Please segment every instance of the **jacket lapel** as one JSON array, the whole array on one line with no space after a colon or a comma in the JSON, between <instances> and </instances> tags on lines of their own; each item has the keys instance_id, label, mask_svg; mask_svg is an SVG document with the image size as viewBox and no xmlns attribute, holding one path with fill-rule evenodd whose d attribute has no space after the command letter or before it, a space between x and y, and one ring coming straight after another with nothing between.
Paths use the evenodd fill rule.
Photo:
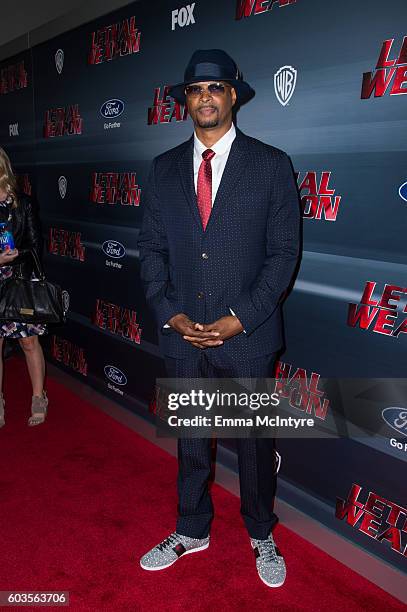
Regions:
<instances>
[{"instance_id":1,"label":"jacket lapel","mask_svg":"<svg viewBox=\"0 0 407 612\"><path fill-rule=\"evenodd\" d=\"M248 155L246 137L241 131L236 128L236 137L232 144L228 158L217 193L205 232L215 223L222 213L242 175L244 169L248 161ZM178 165L182 186L193 216L201 231L203 231L202 224L198 208L194 184L193 164L194 144L194 136L186 144L185 151L181 154Z\"/></svg>"},{"instance_id":2,"label":"jacket lapel","mask_svg":"<svg viewBox=\"0 0 407 612\"><path fill-rule=\"evenodd\" d=\"M178 162L178 167L180 175L182 186L192 214L200 229L203 231L202 225L197 203L197 199L195 191L194 182L193 153L194 155L194 137L192 136L189 141L187 141L184 152L182 153Z\"/></svg>"},{"instance_id":3,"label":"jacket lapel","mask_svg":"<svg viewBox=\"0 0 407 612\"><path fill-rule=\"evenodd\" d=\"M248 161L248 156L246 138L242 132L236 128L236 137L232 144L227 161L211 212L206 229L206 233L217 219L221 218L222 212L226 210L227 203L231 201L233 193L243 173L243 171Z\"/></svg>"}]
</instances>

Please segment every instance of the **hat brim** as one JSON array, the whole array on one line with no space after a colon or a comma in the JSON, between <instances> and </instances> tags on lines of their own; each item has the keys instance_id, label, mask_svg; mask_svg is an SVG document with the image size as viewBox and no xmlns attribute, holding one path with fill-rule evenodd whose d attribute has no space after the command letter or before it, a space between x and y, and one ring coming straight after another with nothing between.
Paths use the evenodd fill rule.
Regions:
<instances>
[{"instance_id":1,"label":"hat brim","mask_svg":"<svg viewBox=\"0 0 407 612\"><path fill-rule=\"evenodd\" d=\"M232 79L220 79L209 76L199 76L199 78L178 84L173 86L169 89L168 94L180 103L184 105L186 102L185 89L186 85L197 82L203 82L212 81L217 82L219 81L226 82L232 85L236 92L237 96L237 100L236 104L239 105L244 104L254 97L255 91L251 88L249 84L244 81Z\"/></svg>"}]
</instances>

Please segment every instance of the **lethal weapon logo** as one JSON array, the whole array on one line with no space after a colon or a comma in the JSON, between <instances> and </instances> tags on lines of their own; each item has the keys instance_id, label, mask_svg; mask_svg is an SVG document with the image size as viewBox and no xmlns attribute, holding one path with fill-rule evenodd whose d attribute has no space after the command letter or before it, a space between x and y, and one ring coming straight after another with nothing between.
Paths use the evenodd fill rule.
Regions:
<instances>
[{"instance_id":1,"label":"lethal weapon logo","mask_svg":"<svg viewBox=\"0 0 407 612\"><path fill-rule=\"evenodd\" d=\"M275 376L276 382L274 392L279 394L283 398L288 398L290 406L308 414L313 414L320 419L325 420L330 403L324 392L317 387L321 376L317 373L313 371L308 377L306 369L298 368L294 369L292 365L284 362L278 361L276 365Z\"/></svg>"},{"instance_id":2,"label":"lethal weapon logo","mask_svg":"<svg viewBox=\"0 0 407 612\"><path fill-rule=\"evenodd\" d=\"M305 173L304 178L300 179L300 173L296 173L298 185L301 196L302 209L304 218L320 220L323 219L327 221L336 221L337 216L342 195L335 195L335 189L329 188L329 184L331 177L331 171L322 171L318 184L316 171L309 171Z\"/></svg>"},{"instance_id":3,"label":"lethal weapon logo","mask_svg":"<svg viewBox=\"0 0 407 612\"><path fill-rule=\"evenodd\" d=\"M97 299L93 322L99 328L120 336L133 342L140 344L141 340L141 334L142 330L137 322L137 315L136 311Z\"/></svg>"},{"instance_id":4,"label":"lethal weapon logo","mask_svg":"<svg viewBox=\"0 0 407 612\"><path fill-rule=\"evenodd\" d=\"M82 134L83 119L80 115L79 106L78 104L47 110L45 115L44 134L44 138L69 135L78 135Z\"/></svg>"},{"instance_id":5,"label":"lethal weapon logo","mask_svg":"<svg viewBox=\"0 0 407 612\"><path fill-rule=\"evenodd\" d=\"M81 232L74 232L63 229L51 227L49 231L49 244L48 249L49 253L60 256L83 262L85 259L85 248L81 241Z\"/></svg>"},{"instance_id":6,"label":"lethal weapon logo","mask_svg":"<svg viewBox=\"0 0 407 612\"><path fill-rule=\"evenodd\" d=\"M4 67L0 70L0 95L2 95L26 88L28 85L27 73L25 69L24 61Z\"/></svg>"},{"instance_id":7,"label":"lethal weapon logo","mask_svg":"<svg viewBox=\"0 0 407 612\"><path fill-rule=\"evenodd\" d=\"M137 53L140 51L140 43L141 33L136 26L135 15L128 19L124 19L122 22L107 26L91 34L91 49L88 58L88 64L99 64L105 61L110 61L117 58Z\"/></svg>"},{"instance_id":8,"label":"lethal weapon logo","mask_svg":"<svg viewBox=\"0 0 407 612\"><path fill-rule=\"evenodd\" d=\"M389 541L392 549L403 556L407 556L407 509L401 506L384 498L373 492L369 492L367 499L365 503L358 500L362 487L357 484L353 484L346 501L337 497L335 517L341 520L346 519L347 523L359 531L380 542Z\"/></svg>"},{"instance_id":9,"label":"lethal weapon logo","mask_svg":"<svg viewBox=\"0 0 407 612\"><path fill-rule=\"evenodd\" d=\"M239 20L245 17L248 17L252 15L256 15L267 12L272 10L275 5L282 7L290 5L296 3L297 0L237 0L235 20Z\"/></svg>"},{"instance_id":10,"label":"lethal weapon logo","mask_svg":"<svg viewBox=\"0 0 407 612\"><path fill-rule=\"evenodd\" d=\"M174 100L168 94L170 86L166 85L163 89L163 94L162 98L160 97L161 87L155 88L153 106L148 109L148 125L163 123L170 123L174 118L176 122L184 121L187 119L188 115L187 107Z\"/></svg>"},{"instance_id":11,"label":"lethal weapon logo","mask_svg":"<svg viewBox=\"0 0 407 612\"><path fill-rule=\"evenodd\" d=\"M65 366L82 375L87 377L88 365L85 356L84 349L67 340L54 335L51 342L51 356L57 361L64 364Z\"/></svg>"},{"instance_id":12,"label":"lethal weapon logo","mask_svg":"<svg viewBox=\"0 0 407 612\"><path fill-rule=\"evenodd\" d=\"M401 333L407 333L407 319L404 315L407 311L407 303L402 311L398 304L403 295L407 297L407 287L385 284L384 288L381 295L378 299L373 298L373 294L378 283L367 280L360 304L349 303L347 324L352 327L358 326L361 329L398 338Z\"/></svg>"},{"instance_id":13,"label":"lethal weapon logo","mask_svg":"<svg viewBox=\"0 0 407 612\"><path fill-rule=\"evenodd\" d=\"M103 173L95 172L93 175L90 201L99 204L120 204L126 206L140 206L141 189L138 184L135 172L123 172L125 173L109 172Z\"/></svg>"},{"instance_id":14,"label":"lethal weapon logo","mask_svg":"<svg viewBox=\"0 0 407 612\"><path fill-rule=\"evenodd\" d=\"M374 91L375 98L384 96L388 91L390 95L402 95L407 93L407 36L405 36L398 56L397 58L390 59L393 44L395 39L389 39L384 41L380 52L375 71L367 72L363 74L361 94L362 99L369 99Z\"/></svg>"}]
</instances>

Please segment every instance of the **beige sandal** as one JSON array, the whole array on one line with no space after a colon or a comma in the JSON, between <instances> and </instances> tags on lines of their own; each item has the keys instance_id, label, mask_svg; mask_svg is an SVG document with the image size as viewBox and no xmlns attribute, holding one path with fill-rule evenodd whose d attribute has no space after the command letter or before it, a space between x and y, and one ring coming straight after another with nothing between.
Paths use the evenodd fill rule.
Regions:
<instances>
[{"instance_id":1,"label":"beige sandal","mask_svg":"<svg viewBox=\"0 0 407 612\"><path fill-rule=\"evenodd\" d=\"M33 396L32 399L31 412L32 416L29 418L28 423L29 426L35 426L43 423L47 414L48 400L45 390L42 397L37 396Z\"/></svg>"},{"instance_id":2,"label":"beige sandal","mask_svg":"<svg viewBox=\"0 0 407 612\"><path fill-rule=\"evenodd\" d=\"M4 413L5 404L4 397L2 393L0 393L0 428L4 426L5 424L5 411Z\"/></svg>"}]
</instances>

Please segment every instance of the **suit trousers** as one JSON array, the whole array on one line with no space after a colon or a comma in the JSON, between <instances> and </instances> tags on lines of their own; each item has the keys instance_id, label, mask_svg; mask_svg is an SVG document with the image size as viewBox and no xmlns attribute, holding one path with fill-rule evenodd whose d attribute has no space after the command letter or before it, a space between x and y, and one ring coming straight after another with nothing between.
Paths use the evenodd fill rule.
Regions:
<instances>
[{"instance_id":1,"label":"suit trousers","mask_svg":"<svg viewBox=\"0 0 407 612\"><path fill-rule=\"evenodd\" d=\"M273 508L276 484L274 440L270 438L240 438L235 440L237 449L240 486L241 513L250 537L258 539L266 539L278 520ZM176 532L190 537L202 539L208 536L214 511L208 487L211 470L211 438L180 438L178 442L178 456L179 466L177 483L178 495L178 514L176 528ZM264 378L271 377L276 354L274 353L251 359L237 361L224 357L224 353L216 348L198 349L195 358L180 359L164 356L168 378Z\"/></svg>"}]
</instances>

